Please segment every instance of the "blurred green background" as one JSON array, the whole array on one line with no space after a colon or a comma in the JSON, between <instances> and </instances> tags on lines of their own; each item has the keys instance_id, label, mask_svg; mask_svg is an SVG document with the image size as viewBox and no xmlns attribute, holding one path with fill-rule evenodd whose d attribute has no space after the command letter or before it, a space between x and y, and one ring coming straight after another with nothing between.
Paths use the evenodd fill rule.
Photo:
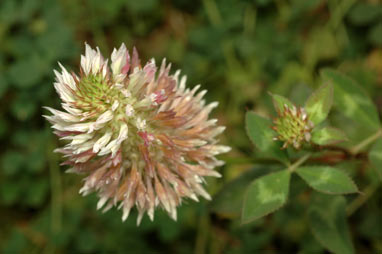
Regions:
<instances>
[{"instance_id":1,"label":"blurred green background","mask_svg":"<svg viewBox=\"0 0 382 254\"><path fill-rule=\"evenodd\" d=\"M82 183L82 176L64 174L65 167L59 167L60 157L51 151L59 145L57 138L52 135L48 123L40 116L46 113L41 106L59 107L59 99L53 88L53 69L58 69L58 60L69 69L77 71L85 42L99 47L105 56L109 56L113 48L124 42L128 48L136 46L144 62L154 57L158 63L165 56L173 65L173 71L179 68L188 76L188 85L192 87L200 83L209 90L207 101L220 101L220 106L211 114L227 127L221 142L234 148L230 154L220 157L228 162L219 170L224 174L222 179L209 179L208 189L213 195L223 190L228 182L247 171L241 179L251 179L268 170L265 165L254 165L251 160L257 156L245 133L244 126L244 113L249 109L265 115L274 114L267 91L282 94L301 104L319 83L317 79L319 68L328 66L337 68L356 79L373 97L380 111L382 107L382 15L381 2L377 0L200 0L108 0L0 0L0 235L0 253L275 253L327 253L314 238L307 225L306 210L310 200L310 191L302 181L294 177L289 204L277 213L247 225L240 225L240 206L243 189L237 183L231 192L218 194L212 203L186 201L179 210L179 222L173 222L164 212L158 211L153 224L145 217L140 228L135 226L136 212L125 223L121 223L121 212L114 209L104 214L96 210L96 194L81 198L78 192ZM372 198L349 218L351 234L357 253L382 253L381 189ZM350 124L334 112L332 118L334 125L339 125L352 136L361 138L368 135L354 123ZM359 169L356 163L349 162L347 168L361 189L368 184L373 175Z\"/></svg>"}]
</instances>

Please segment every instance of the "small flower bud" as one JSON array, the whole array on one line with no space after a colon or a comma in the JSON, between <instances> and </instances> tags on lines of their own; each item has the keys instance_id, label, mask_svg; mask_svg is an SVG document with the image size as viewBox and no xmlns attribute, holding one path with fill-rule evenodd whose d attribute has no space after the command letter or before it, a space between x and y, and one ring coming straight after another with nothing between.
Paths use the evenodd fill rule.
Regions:
<instances>
[{"instance_id":1,"label":"small flower bud","mask_svg":"<svg viewBox=\"0 0 382 254\"><path fill-rule=\"evenodd\" d=\"M291 144L294 148L298 149L306 142L310 142L311 136L311 132L314 126L314 124L310 121L308 116L304 108L295 106L289 107L285 104L284 106L284 110L278 113L278 117L273 120L274 126L271 128L276 131L277 135L273 140L278 140L284 142L283 149L287 148Z\"/></svg>"}]
</instances>

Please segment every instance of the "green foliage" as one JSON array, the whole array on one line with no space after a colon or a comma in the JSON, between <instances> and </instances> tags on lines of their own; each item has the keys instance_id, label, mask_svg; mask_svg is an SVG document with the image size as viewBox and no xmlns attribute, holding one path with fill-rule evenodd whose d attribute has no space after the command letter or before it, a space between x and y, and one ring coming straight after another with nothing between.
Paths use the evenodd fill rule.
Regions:
<instances>
[{"instance_id":1,"label":"green foliage","mask_svg":"<svg viewBox=\"0 0 382 254\"><path fill-rule=\"evenodd\" d=\"M319 128L313 131L312 134L312 142L319 145L328 145L333 144L347 140L347 136L340 130L332 127L322 127L324 128Z\"/></svg>"},{"instance_id":2,"label":"green foliage","mask_svg":"<svg viewBox=\"0 0 382 254\"><path fill-rule=\"evenodd\" d=\"M257 178L267 173L269 173L269 169L265 167L256 167L242 174L238 177L227 183L214 197L210 205L211 210L225 216L235 216L239 214L243 205L243 202L245 191L249 184L255 178Z\"/></svg>"},{"instance_id":3,"label":"green foliage","mask_svg":"<svg viewBox=\"0 0 382 254\"><path fill-rule=\"evenodd\" d=\"M337 254L350 254L355 253L351 240L349 230L346 221L346 216L345 211L346 201L343 197L339 196L334 198L324 197L318 197L309 209L308 214L309 221L313 234L320 243L331 251Z\"/></svg>"},{"instance_id":4,"label":"green foliage","mask_svg":"<svg viewBox=\"0 0 382 254\"><path fill-rule=\"evenodd\" d=\"M337 71L330 69L326 69L321 72L322 77L325 81L332 82L334 86L334 90L335 104L342 113L354 121L358 121L366 128L370 128L375 131L379 128L380 124L377 110L374 104L370 98L366 93L356 82L345 75Z\"/></svg>"},{"instance_id":5,"label":"green foliage","mask_svg":"<svg viewBox=\"0 0 382 254\"><path fill-rule=\"evenodd\" d=\"M278 159L283 162L287 161L287 156L284 150L280 150L281 147L279 143L274 141L273 138L275 135L274 131L271 129L272 123L271 121L252 112L246 112L246 127L247 133L250 139L257 148L265 154Z\"/></svg>"},{"instance_id":6,"label":"green foliage","mask_svg":"<svg viewBox=\"0 0 382 254\"><path fill-rule=\"evenodd\" d=\"M338 169L332 167L326 166L304 166L306 167L301 167L296 170L297 174L313 188L318 191L329 194L344 194L357 192L358 190L357 186L354 183L345 173Z\"/></svg>"},{"instance_id":7,"label":"green foliage","mask_svg":"<svg viewBox=\"0 0 382 254\"><path fill-rule=\"evenodd\" d=\"M8 73L10 82L11 82L20 88L27 88L32 86L36 84L40 81L47 70L41 57L37 55L32 55L17 62L11 66Z\"/></svg>"},{"instance_id":8,"label":"green foliage","mask_svg":"<svg viewBox=\"0 0 382 254\"><path fill-rule=\"evenodd\" d=\"M242 223L247 223L257 219L277 210L285 204L288 198L290 177L290 172L285 170L266 175L257 179L250 184L245 195L242 213Z\"/></svg>"},{"instance_id":9,"label":"green foliage","mask_svg":"<svg viewBox=\"0 0 382 254\"><path fill-rule=\"evenodd\" d=\"M372 27L368 34L368 38L370 42L377 46L382 46L382 40L381 36L382 30L382 22L377 23L379 24L374 25L374 27Z\"/></svg>"},{"instance_id":10,"label":"green foliage","mask_svg":"<svg viewBox=\"0 0 382 254\"><path fill-rule=\"evenodd\" d=\"M7 175L17 175L22 169L22 167L24 163L24 157L19 152L10 150L3 155L1 163L2 172Z\"/></svg>"},{"instance_id":11,"label":"green foliage","mask_svg":"<svg viewBox=\"0 0 382 254\"><path fill-rule=\"evenodd\" d=\"M275 94L271 94L273 102L274 107L276 111L277 112L281 114L285 111L284 110L285 105L286 105L290 108L292 108L294 105L290 100L280 95Z\"/></svg>"},{"instance_id":12,"label":"green foliage","mask_svg":"<svg viewBox=\"0 0 382 254\"><path fill-rule=\"evenodd\" d=\"M371 149L369 153L369 159L372 165L375 169L377 171L377 175L378 175L381 181L382 181L382 138L379 138L375 143Z\"/></svg>"},{"instance_id":13,"label":"green foliage","mask_svg":"<svg viewBox=\"0 0 382 254\"><path fill-rule=\"evenodd\" d=\"M378 19L378 16L382 14L382 7L371 3L363 2L358 2L352 9L349 13L349 18L352 23L359 25L366 25Z\"/></svg>"},{"instance_id":14,"label":"green foliage","mask_svg":"<svg viewBox=\"0 0 382 254\"><path fill-rule=\"evenodd\" d=\"M333 100L333 87L331 83L328 83L323 85L314 92L308 99L305 104L305 108L308 114L309 118L314 124L318 124L324 120L326 119L332 106Z\"/></svg>"}]
</instances>

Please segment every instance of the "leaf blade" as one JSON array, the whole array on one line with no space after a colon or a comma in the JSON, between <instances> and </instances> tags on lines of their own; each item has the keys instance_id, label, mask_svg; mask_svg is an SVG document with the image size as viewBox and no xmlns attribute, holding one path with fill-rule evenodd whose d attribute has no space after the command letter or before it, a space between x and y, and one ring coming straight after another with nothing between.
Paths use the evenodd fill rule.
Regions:
<instances>
[{"instance_id":1,"label":"leaf blade","mask_svg":"<svg viewBox=\"0 0 382 254\"><path fill-rule=\"evenodd\" d=\"M333 87L331 83L325 83L325 84L318 88L307 100L305 104L305 108L308 114L309 118L314 124L318 124L324 120L325 120L329 113L333 103Z\"/></svg>"},{"instance_id":2,"label":"leaf blade","mask_svg":"<svg viewBox=\"0 0 382 254\"><path fill-rule=\"evenodd\" d=\"M340 130L332 127L325 127L320 129L312 131L312 142L319 145L325 145L334 144L339 142L346 141L347 139L346 135Z\"/></svg>"},{"instance_id":3,"label":"leaf blade","mask_svg":"<svg viewBox=\"0 0 382 254\"><path fill-rule=\"evenodd\" d=\"M247 171L225 184L223 188L215 195L209 205L210 209L216 212L225 216L230 217L237 215L240 215L241 209L243 205L243 201L245 192L248 186L255 178L260 177L268 173L270 169L265 167L260 166Z\"/></svg>"},{"instance_id":4,"label":"leaf blade","mask_svg":"<svg viewBox=\"0 0 382 254\"><path fill-rule=\"evenodd\" d=\"M334 97L336 98L334 102L335 106L346 116L355 121L362 123L364 127L370 128L374 131L378 129L380 125L380 122L377 110L374 104L370 98L366 93L356 82L345 75L341 73L331 69L324 69L321 73L322 78L326 81L332 82L334 86Z\"/></svg>"},{"instance_id":5,"label":"leaf blade","mask_svg":"<svg viewBox=\"0 0 382 254\"><path fill-rule=\"evenodd\" d=\"M354 193L358 191L357 187L351 179L344 173L342 171L332 167L326 166L307 166L296 169L297 174L310 186L317 191L329 194L343 194Z\"/></svg>"},{"instance_id":6,"label":"leaf blade","mask_svg":"<svg viewBox=\"0 0 382 254\"><path fill-rule=\"evenodd\" d=\"M270 93L270 94L272 97L272 101L275 109L278 114L282 114L284 111L284 106L286 105L290 108L292 108L294 105L290 100L280 95Z\"/></svg>"},{"instance_id":7,"label":"leaf blade","mask_svg":"<svg viewBox=\"0 0 382 254\"><path fill-rule=\"evenodd\" d=\"M250 184L245 195L241 219L243 224L248 223L264 216L276 210L282 206L286 203L289 192L290 172L286 170L283 170L278 172L269 174L257 179Z\"/></svg>"},{"instance_id":8,"label":"leaf blade","mask_svg":"<svg viewBox=\"0 0 382 254\"><path fill-rule=\"evenodd\" d=\"M272 123L270 120L265 118L258 115L253 112L246 112L246 128L247 134L254 145L261 151L265 154L275 158L287 164L288 160L287 155L285 150L281 150L281 146L278 142L273 140L275 134L273 130L271 129Z\"/></svg>"},{"instance_id":9,"label":"leaf blade","mask_svg":"<svg viewBox=\"0 0 382 254\"><path fill-rule=\"evenodd\" d=\"M308 218L311 229L315 238L327 249L337 254L353 254L355 251L351 239L346 219L346 211L345 213L346 200L341 196L337 196L333 198L329 196L316 196L313 203L308 211Z\"/></svg>"},{"instance_id":10,"label":"leaf blade","mask_svg":"<svg viewBox=\"0 0 382 254\"><path fill-rule=\"evenodd\" d=\"M382 181L382 138L379 138L374 144L371 149L369 153L369 159L371 163L376 170L380 180Z\"/></svg>"}]
</instances>

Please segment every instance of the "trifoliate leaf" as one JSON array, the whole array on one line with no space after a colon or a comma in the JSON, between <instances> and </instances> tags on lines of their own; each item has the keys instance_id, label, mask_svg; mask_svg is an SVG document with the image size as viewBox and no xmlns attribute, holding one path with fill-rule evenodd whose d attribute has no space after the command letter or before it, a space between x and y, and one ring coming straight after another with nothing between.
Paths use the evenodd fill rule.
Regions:
<instances>
[{"instance_id":1,"label":"trifoliate leaf","mask_svg":"<svg viewBox=\"0 0 382 254\"><path fill-rule=\"evenodd\" d=\"M309 119L315 124L317 124L325 120L328 115L333 103L333 87L331 83L325 83L325 84L318 88L308 99L305 104L305 110L307 111Z\"/></svg>"},{"instance_id":2,"label":"trifoliate leaf","mask_svg":"<svg viewBox=\"0 0 382 254\"><path fill-rule=\"evenodd\" d=\"M358 25L366 25L371 23L375 21L382 13L382 8L380 8L380 6L373 4L365 2L359 2L354 5L354 6L349 13L349 19L351 23Z\"/></svg>"},{"instance_id":3,"label":"trifoliate leaf","mask_svg":"<svg viewBox=\"0 0 382 254\"><path fill-rule=\"evenodd\" d=\"M248 186L253 179L261 176L267 173L269 173L270 169L266 167L256 167L242 174L238 177L229 182L214 196L212 201L210 204L210 208L214 211L219 213L223 215L230 216L239 215L243 206L243 202L245 191Z\"/></svg>"},{"instance_id":4,"label":"trifoliate leaf","mask_svg":"<svg viewBox=\"0 0 382 254\"><path fill-rule=\"evenodd\" d=\"M332 167L326 166L308 166L304 167L301 167L296 170L297 174L305 181L314 189L321 192L329 194L344 194L357 192L358 188L350 178L350 177L340 170Z\"/></svg>"},{"instance_id":5,"label":"trifoliate leaf","mask_svg":"<svg viewBox=\"0 0 382 254\"><path fill-rule=\"evenodd\" d=\"M273 104L276 111L276 112L280 114L284 112L285 106L286 105L288 106L286 107L292 108L294 105L290 100L282 96L275 94L271 94L270 92L270 94L272 97Z\"/></svg>"},{"instance_id":6,"label":"trifoliate leaf","mask_svg":"<svg viewBox=\"0 0 382 254\"><path fill-rule=\"evenodd\" d=\"M377 130L380 126L379 119L376 107L371 99L367 94L356 82L345 75L341 73L331 69L324 69L321 73L321 75L325 81L333 83L334 87L334 104L344 115L361 124L366 128L373 130Z\"/></svg>"},{"instance_id":7,"label":"trifoliate leaf","mask_svg":"<svg viewBox=\"0 0 382 254\"><path fill-rule=\"evenodd\" d=\"M377 23L379 24L374 25L371 29L368 34L368 38L371 43L378 47L382 46L382 22ZM382 16L382 13L381 14Z\"/></svg>"},{"instance_id":8,"label":"trifoliate leaf","mask_svg":"<svg viewBox=\"0 0 382 254\"><path fill-rule=\"evenodd\" d=\"M285 204L287 200L289 192L290 172L286 170L285 170L267 175L257 179L250 184L247 190L247 192L244 198L244 203L242 213L242 223L248 223L252 221L262 217L268 214L273 212Z\"/></svg>"},{"instance_id":9,"label":"trifoliate leaf","mask_svg":"<svg viewBox=\"0 0 382 254\"><path fill-rule=\"evenodd\" d=\"M42 56L33 55L24 58L16 62L10 66L9 71L9 81L16 86L20 88L27 88L31 87L35 85L40 81L47 70L47 64L42 58Z\"/></svg>"},{"instance_id":10,"label":"trifoliate leaf","mask_svg":"<svg viewBox=\"0 0 382 254\"><path fill-rule=\"evenodd\" d=\"M380 179L382 182L382 138L379 138L372 147L369 153L369 159L374 168L375 168Z\"/></svg>"},{"instance_id":11,"label":"trifoliate leaf","mask_svg":"<svg viewBox=\"0 0 382 254\"><path fill-rule=\"evenodd\" d=\"M308 217L310 226L314 236L325 248L336 254L354 254L354 248L351 240L346 218L345 208L346 204L344 197L340 196L335 197L320 195L319 198L314 199L313 203L308 211Z\"/></svg>"},{"instance_id":12,"label":"trifoliate leaf","mask_svg":"<svg viewBox=\"0 0 382 254\"><path fill-rule=\"evenodd\" d=\"M319 145L326 145L333 144L347 140L347 138L345 134L340 130L332 127L325 127L313 131L312 134L312 142Z\"/></svg>"},{"instance_id":13,"label":"trifoliate leaf","mask_svg":"<svg viewBox=\"0 0 382 254\"><path fill-rule=\"evenodd\" d=\"M281 150L281 147L279 142L272 140L276 136L273 130L271 129L272 123L270 120L265 118L258 115L253 112L247 112L246 117L246 128L248 136L256 147L265 154L275 158L286 163L287 159L287 155L285 150Z\"/></svg>"}]
</instances>

